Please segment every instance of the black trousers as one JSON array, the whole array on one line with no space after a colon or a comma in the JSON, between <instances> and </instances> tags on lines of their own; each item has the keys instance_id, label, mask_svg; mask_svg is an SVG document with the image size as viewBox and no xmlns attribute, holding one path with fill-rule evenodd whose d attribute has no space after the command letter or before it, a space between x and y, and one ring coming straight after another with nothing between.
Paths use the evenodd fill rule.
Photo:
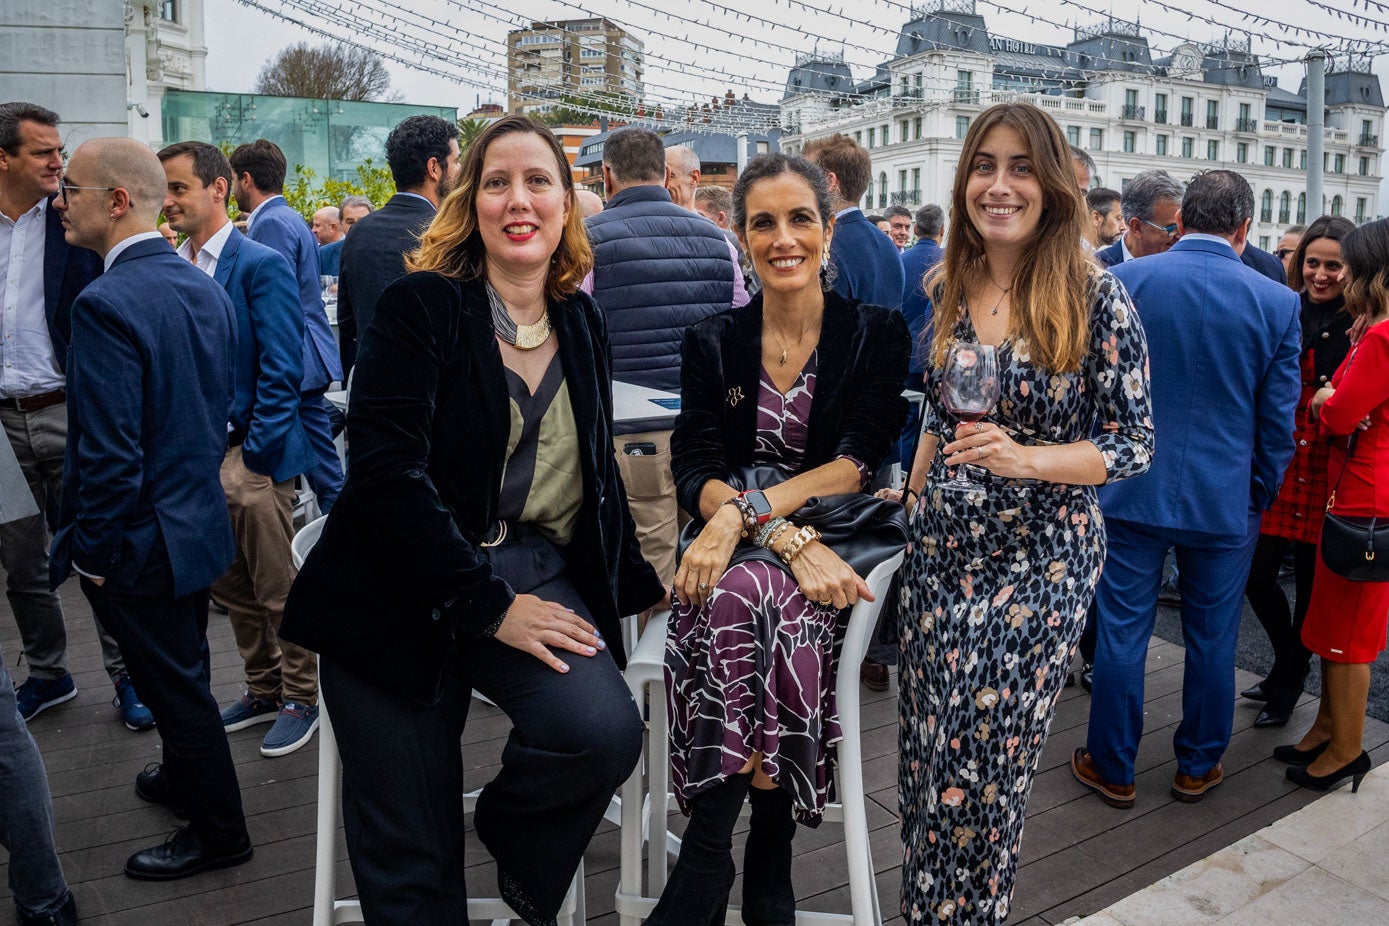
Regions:
<instances>
[{"instance_id":1,"label":"black trousers","mask_svg":"<svg viewBox=\"0 0 1389 926\"><path fill-rule=\"evenodd\" d=\"M427 706L386 692L321 656L320 686L336 732L343 766L343 808L350 859L366 923L422 926L465 926L466 912L462 752L460 742L474 688L505 711L513 725L497 776L484 787L475 807L474 829L496 862L501 895L528 924L553 924L576 868L615 790L639 760L644 724L612 657L604 650L591 658L564 652L570 672L559 674L532 656L491 639L469 643L446 678L441 700ZM492 550L493 567L517 589L566 605L587 618L586 610L564 573L560 553L539 537L525 537Z\"/></svg>"},{"instance_id":2,"label":"black trousers","mask_svg":"<svg viewBox=\"0 0 1389 926\"><path fill-rule=\"evenodd\" d=\"M1274 664L1267 678L1272 704L1279 708L1290 708L1301 694L1312 654L1301 642L1301 633L1310 602L1317 552L1317 546L1261 533L1256 546L1245 591L1252 610L1267 634L1274 652ZM1279 582L1279 574L1285 554L1291 549L1294 562L1295 602L1290 612L1288 598Z\"/></svg>"},{"instance_id":3,"label":"black trousers","mask_svg":"<svg viewBox=\"0 0 1389 926\"><path fill-rule=\"evenodd\" d=\"M176 599L173 595L173 581L166 550L161 540L151 553L142 576L132 588L119 587L109 581L100 586L83 577L80 584L98 619L116 640L132 675L139 680L139 695L154 716L163 747L163 764L177 802L187 809L190 823L207 849L232 851L249 845L238 782L218 706L209 688L210 668L206 635L209 596L206 589Z\"/></svg>"}]
</instances>

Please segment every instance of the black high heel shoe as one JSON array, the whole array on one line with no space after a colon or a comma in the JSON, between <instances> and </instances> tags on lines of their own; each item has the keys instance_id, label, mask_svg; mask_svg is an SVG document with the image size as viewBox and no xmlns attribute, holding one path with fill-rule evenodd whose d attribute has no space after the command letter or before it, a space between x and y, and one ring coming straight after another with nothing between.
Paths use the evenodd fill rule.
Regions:
<instances>
[{"instance_id":1,"label":"black high heel shoe","mask_svg":"<svg viewBox=\"0 0 1389 926\"><path fill-rule=\"evenodd\" d=\"M1248 700L1257 701L1267 701L1269 697L1269 687L1265 679L1240 692L1240 697Z\"/></svg>"},{"instance_id":2,"label":"black high heel shoe","mask_svg":"<svg viewBox=\"0 0 1389 926\"><path fill-rule=\"evenodd\" d=\"M1275 760L1289 765L1304 766L1311 763L1325 751L1329 744L1329 740L1306 750L1302 750L1291 744L1275 747L1272 756Z\"/></svg>"},{"instance_id":3,"label":"black high heel shoe","mask_svg":"<svg viewBox=\"0 0 1389 926\"><path fill-rule=\"evenodd\" d=\"M1336 771L1326 775L1319 776L1310 774L1304 766L1292 766L1286 769L1285 776L1292 783L1318 791L1329 791L1349 777L1352 781L1352 793L1357 792L1361 783L1373 766L1367 752L1362 751L1359 757Z\"/></svg>"}]
</instances>

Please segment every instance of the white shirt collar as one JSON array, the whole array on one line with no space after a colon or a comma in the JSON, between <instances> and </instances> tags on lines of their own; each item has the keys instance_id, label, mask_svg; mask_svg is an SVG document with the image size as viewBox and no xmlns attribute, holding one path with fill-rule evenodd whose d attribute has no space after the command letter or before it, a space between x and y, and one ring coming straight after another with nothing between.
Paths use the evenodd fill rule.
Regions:
<instances>
[{"instance_id":1,"label":"white shirt collar","mask_svg":"<svg viewBox=\"0 0 1389 926\"><path fill-rule=\"evenodd\" d=\"M41 219L45 216L48 200L42 197L33 207L21 214L17 221L12 221L6 216L0 213L0 218L12 227L16 226L21 222L28 218L36 218Z\"/></svg>"},{"instance_id":2,"label":"white shirt collar","mask_svg":"<svg viewBox=\"0 0 1389 926\"><path fill-rule=\"evenodd\" d=\"M180 257L194 263L211 274L220 258L221 253L230 237L234 227L233 222L227 221L213 236L206 241L194 261L191 246L191 239L183 242L176 251Z\"/></svg>"},{"instance_id":3,"label":"white shirt collar","mask_svg":"<svg viewBox=\"0 0 1389 926\"><path fill-rule=\"evenodd\" d=\"M276 200L284 201L284 197L280 194L275 194L262 201L247 217L247 226L248 230L252 227L256 218L267 205L272 203Z\"/></svg>"},{"instance_id":4,"label":"white shirt collar","mask_svg":"<svg viewBox=\"0 0 1389 926\"><path fill-rule=\"evenodd\" d=\"M142 233L133 234L114 245L105 257L104 270L109 271L120 254L133 245L146 240L156 239L163 240L163 236L156 230Z\"/></svg>"},{"instance_id":5,"label":"white shirt collar","mask_svg":"<svg viewBox=\"0 0 1389 926\"><path fill-rule=\"evenodd\" d=\"M1187 232L1179 240L1202 241L1214 242L1222 244L1233 252L1233 246L1229 240L1221 236L1210 234L1194 232Z\"/></svg>"},{"instance_id":6,"label":"white shirt collar","mask_svg":"<svg viewBox=\"0 0 1389 926\"><path fill-rule=\"evenodd\" d=\"M1134 256L1127 247L1126 240L1127 236L1126 234L1120 238L1121 252L1125 262L1131 260L1135 259Z\"/></svg>"}]
</instances>

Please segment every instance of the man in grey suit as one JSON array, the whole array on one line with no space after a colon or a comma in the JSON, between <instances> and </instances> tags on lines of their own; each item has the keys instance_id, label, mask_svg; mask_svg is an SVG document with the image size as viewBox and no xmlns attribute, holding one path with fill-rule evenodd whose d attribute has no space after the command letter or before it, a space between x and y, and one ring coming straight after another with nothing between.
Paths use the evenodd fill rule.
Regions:
<instances>
[{"instance_id":1,"label":"man in grey suit","mask_svg":"<svg viewBox=\"0 0 1389 926\"><path fill-rule=\"evenodd\" d=\"M345 379L355 361L359 341L373 315L377 299L386 286L405 273L403 255L417 247L419 234L432 220L440 204L453 187L461 167L457 125L439 117L420 115L405 119L393 129L386 141L387 159L398 191L382 208L359 219L342 245L338 298L338 319L341 360Z\"/></svg>"}]
</instances>

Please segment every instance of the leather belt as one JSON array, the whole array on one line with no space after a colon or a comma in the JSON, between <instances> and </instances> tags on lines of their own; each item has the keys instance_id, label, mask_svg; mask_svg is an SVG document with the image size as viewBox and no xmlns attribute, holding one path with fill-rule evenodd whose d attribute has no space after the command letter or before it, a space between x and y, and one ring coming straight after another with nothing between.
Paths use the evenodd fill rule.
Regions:
<instances>
[{"instance_id":1,"label":"leather belt","mask_svg":"<svg viewBox=\"0 0 1389 926\"><path fill-rule=\"evenodd\" d=\"M32 412L48 408L66 402L66 393L64 387L52 391L35 395L7 398L0 400L0 407L25 412Z\"/></svg>"}]
</instances>

